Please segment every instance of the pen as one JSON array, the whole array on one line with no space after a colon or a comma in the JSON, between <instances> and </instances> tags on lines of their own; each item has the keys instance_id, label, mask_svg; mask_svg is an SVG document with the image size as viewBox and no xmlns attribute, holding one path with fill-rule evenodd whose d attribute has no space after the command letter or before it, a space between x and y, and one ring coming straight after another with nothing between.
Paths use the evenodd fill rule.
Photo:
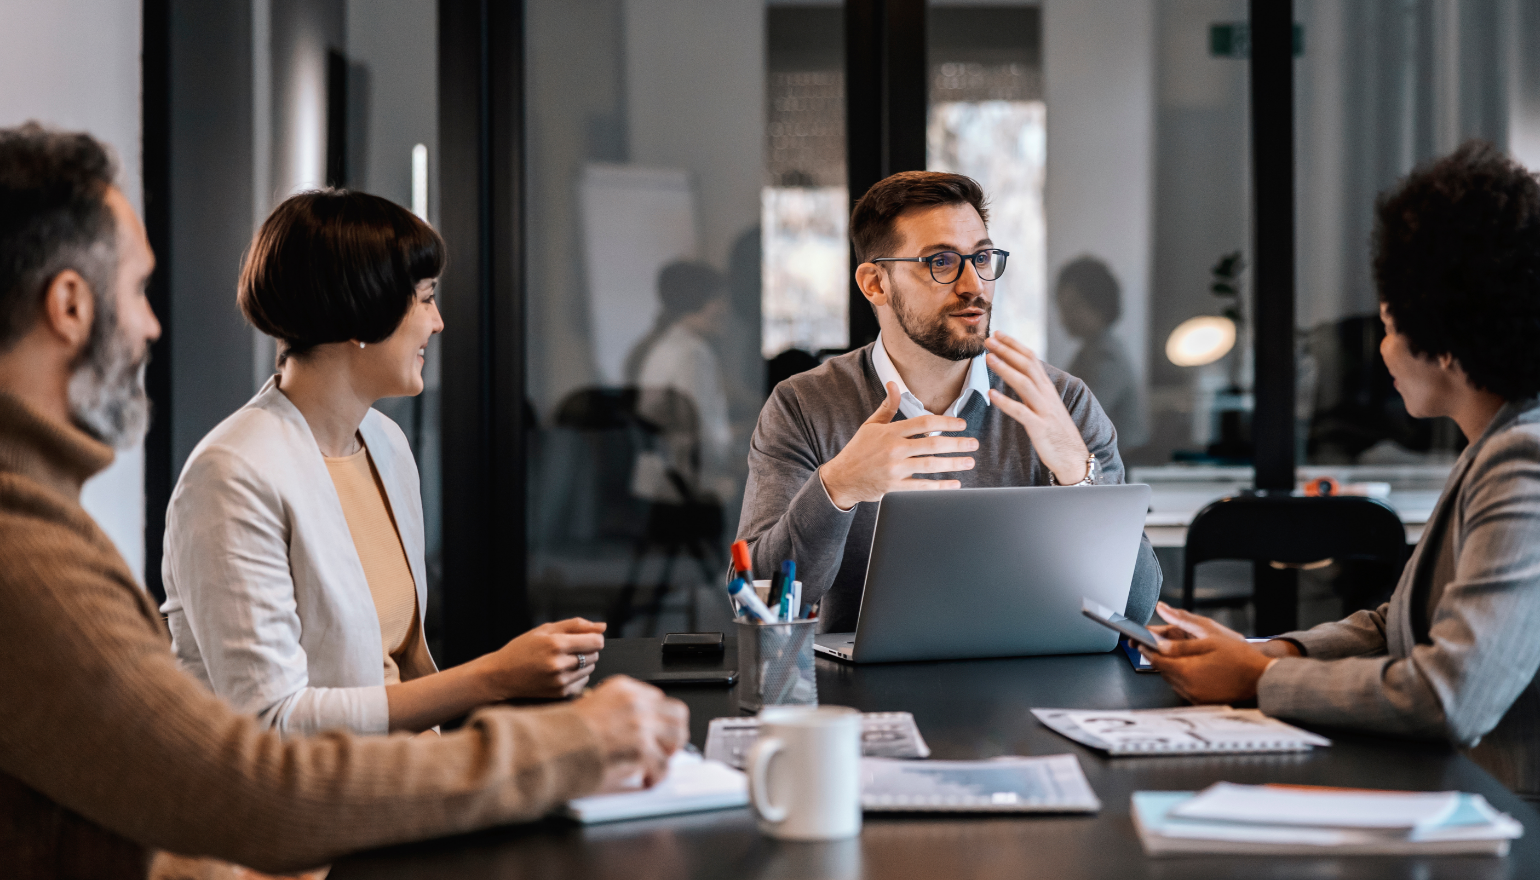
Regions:
<instances>
[{"instance_id":1,"label":"pen","mask_svg":"<svg viewBox=\"0 0 1540 880\"><path fill-rule=\"evenodd\" d=\"M778 608L782 605L782 600L787 585L784 579L784 569L772 573L771 584L766 600L767 607Z\"/></svg>"},{"instance_id":2,"label":"pen","mask_svg":"<svg viewBox=\"0 0 1540 880\"><path fill-rule=\"evenodd\" d=\"M802 591L801 586L796 577L796 561L787 559L783 564L788 591L792 594L791 599L789 620L800 619L802 612Z\"/></svg>"},{"instance_id":3,"label":"pen","mask_svg":"<svg viewBox=\"0 0 1540 880\"><path fill-rule=\"evenodd\" d=\"M753 578L750 550L746 540L737 540L731 546L730 553L735 573L751 585Z\"/></svg>"},{"instance_id":4,"label":"pen","mask_svg":"<svg viewBox=\"0 0 1540 880\"><path fill-rule=\"evenodd\" d=\"M737 578L752 586L752 573L750 552L746 541L738 540L733 543L730 548L730 555L733 569ZM741 601L736 598L737 591L731 582L728 587L729 598L738 617L745 616ZM750 595L754 592L750 589Z\"/></svg>"},{"instance_id":5,"label":"pen","mask_svg":"<svg viewBox=\"0 0 1540 880\"><path fill-rule=\"evenodd\" d=\"M790 560L785 560L782 564L779 576L782 587L779 599L779 619L784 622L791 622L794 618L794 608L793 601L795 564Z\"/></svg>"}]
</instances>

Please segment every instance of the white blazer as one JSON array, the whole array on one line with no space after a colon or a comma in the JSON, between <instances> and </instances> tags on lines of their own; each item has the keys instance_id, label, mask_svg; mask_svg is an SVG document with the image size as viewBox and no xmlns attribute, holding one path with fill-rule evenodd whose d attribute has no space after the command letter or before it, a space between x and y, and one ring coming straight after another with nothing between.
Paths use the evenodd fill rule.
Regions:
<instances>
[{"instance_id":1,"label":"white blazer","mask_svg":"<svg viewBox=\"0 0 1540 880\"><path fill-rule=\"evenodd\" d=\"M163 570L167 599L164 605L179 665L242 713L251 714L287 736L340 728L364 734L387 733L389 721L378 614L342 508L321 452L302 414L277 387L276 376L248 403L221 423L196 446L182 472L168 507ZM384 486L416 585L420 643L425 595L424 530L418 471L401 428L379 412L370 409L359 429ZM426 673L435 671L424 641L417 646Z\"/></svg>"}]
</instances>

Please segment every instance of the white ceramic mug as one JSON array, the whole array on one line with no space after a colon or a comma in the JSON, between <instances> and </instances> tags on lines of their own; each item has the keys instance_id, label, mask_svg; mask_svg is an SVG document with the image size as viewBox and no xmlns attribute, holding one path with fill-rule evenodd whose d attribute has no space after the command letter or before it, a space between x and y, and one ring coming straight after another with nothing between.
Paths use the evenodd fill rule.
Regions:
<instances>
[{"instance_id":1,"label":"white ceramic mug","mask_svg":"<svg viewBox=\"0 0 1540 880\"><path fill-rule=\"evenodd\" d=\"M759 737L747 758L750 798L763 834L785 840L833 840L853 837L861 830L860 771L861 747L861 714L854 709L835 706L807 707L767 707L760 712Z\"/></svg>"}]
</instances>

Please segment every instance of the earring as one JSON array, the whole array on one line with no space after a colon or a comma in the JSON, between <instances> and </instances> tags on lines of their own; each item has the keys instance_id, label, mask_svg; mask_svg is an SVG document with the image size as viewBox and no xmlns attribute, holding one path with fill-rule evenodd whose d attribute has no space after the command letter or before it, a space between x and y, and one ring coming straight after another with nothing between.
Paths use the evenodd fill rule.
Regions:
<instances>
[{"instance_id":1,"label":"earring","mask_svg":"<svg viewBox=\"0 0 1540 880\"><path fill-rule=\"evenodd\" d=\"M364 349L366 344L363 342L359 342L359 347L360 349Z\"/></svg>"}]
</instances>

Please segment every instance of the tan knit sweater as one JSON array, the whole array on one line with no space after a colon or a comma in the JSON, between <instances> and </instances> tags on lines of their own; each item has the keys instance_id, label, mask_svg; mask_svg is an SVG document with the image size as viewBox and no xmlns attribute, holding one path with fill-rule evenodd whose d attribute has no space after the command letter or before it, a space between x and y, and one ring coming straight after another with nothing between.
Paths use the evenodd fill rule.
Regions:
<instances>
[{"instance_id":1,"label":"tan knit sweater","mask_svg":"<svg viewBox=\"0 0 1540 880\"><path fill-rule=\"evenodd\" d=\"M570 707L483 710L462 729L442 737L358 737L338 733L287 741L234 712L177 669L159 614L109 540L78 503L81 482L110 463L112 451L71 426L46 419L13 397L0 392L0 864L6 877L145 877L148 847L216 857L272 872L313 867L349 851L535 818L562 800L594 790L604 769L596 736Z\"/></svg>"}]
</instances>

